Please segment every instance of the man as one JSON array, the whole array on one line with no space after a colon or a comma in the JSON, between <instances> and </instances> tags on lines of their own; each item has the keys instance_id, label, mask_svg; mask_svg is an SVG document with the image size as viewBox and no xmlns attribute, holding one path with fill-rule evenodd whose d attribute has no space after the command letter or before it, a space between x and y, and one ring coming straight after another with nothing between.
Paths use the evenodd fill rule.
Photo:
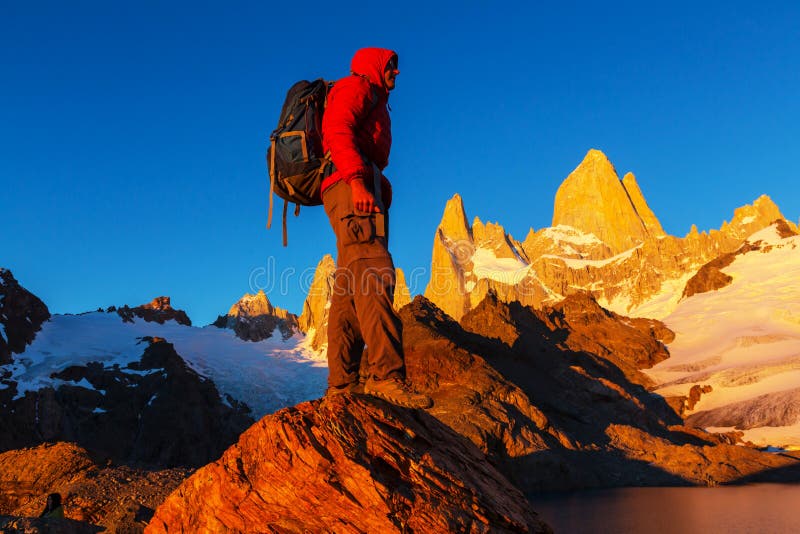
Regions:
<instances>
[{"instance_id":1,"label":"man","mask_svg":"<svg viewBox=\"0 0 800 534\"><path fill-rule=\"evenodd\" d=\"M399 74L397 53L376 47L357 50L351 62L351 75L336 82L329 94L322 125L323 145L333 162L335 171L322 182L322 200L337 240L337 269L335 273L328 327L329 394L353 392L359 384L359 368L365 341L368 348L368 375L363 391L404 407L423 408L431 405L431 398L412 392L404 382L405 369L402 348L402 324L392 306L395 282L394 264L388 249L388 209L391 203L391 186L381 171L387 166L391 144L391 124L388 107L389 92L395 88L395 78Z\"/></svg>"}]
</instances>

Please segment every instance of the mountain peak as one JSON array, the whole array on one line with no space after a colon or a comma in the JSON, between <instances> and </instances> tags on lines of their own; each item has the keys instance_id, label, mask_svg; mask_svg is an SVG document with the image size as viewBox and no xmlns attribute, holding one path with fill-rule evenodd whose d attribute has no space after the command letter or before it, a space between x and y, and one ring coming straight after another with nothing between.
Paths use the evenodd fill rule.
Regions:
<instances>
[{"instance_id":1,"label":"mountain peak","mask_svg":"<svg viewBox=\"0 0 800 534\"><path fill-rule=\"evenodd\" d=\"M467 221L462 198L457 192L446 204L439 228L444 235L453 240L471 239L471 229Z\"/></svg>"},{"instance_id":2,"label":"mountain peak","mask_svg":"<svg viewBox=\"0 0 800 534\"><path fill-rule=\"evenodd\" d=\"M610 247L615 254L625 251L643 242L650 233L649 229L658 235L663 235L663 230L645 202L634 176L630 173L626 183L620 180L612 163L601 151L592 148L579 165L562 183L556 194L552 226L571 226L585 233L594 234ZM626 189L626 185L630 186L631 190Z\"/></svg>"},{"instance_id":3,"label":"mountain peak","mask_svg":"<svg viewBox=\"0 0 800 534\"><path fill-rule=\"evenodd\" d=\"M745 205L735 209L730 224L724 223L719 231L729 236L739 239L744 239L754 232L759 230L769 225L778 219L786 220L778 207L767 194L763 194L750 205ZM788 227L797 233L798 227L792 222L787 221Z\"/></svg>"},{"instance_id":4,"label":"mountain peak","mask_svg":"<svg viewBox=\"0 0 800 534\"><path fill-rule=\"evenodd\" d=\"M228 315L233 317L244 316L254 317L260 315L274 315L275 309L262 289L255 294L245 293L229 310Z\"/></svg>"}]
</instances>

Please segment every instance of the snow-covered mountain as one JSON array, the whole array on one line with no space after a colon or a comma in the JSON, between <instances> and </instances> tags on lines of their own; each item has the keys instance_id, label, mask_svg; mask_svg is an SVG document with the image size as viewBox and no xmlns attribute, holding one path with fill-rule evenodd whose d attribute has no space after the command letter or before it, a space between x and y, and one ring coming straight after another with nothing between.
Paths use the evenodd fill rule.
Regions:
<instances>
[{"instance_id":1,"label":"snow-covered mountain","mask_svg":"<svg viewBox=\"0 0 800 534\"><path fill-rule=\"evenodd\" d=\"M745 439L760 445L800 449L800 238L775 224L750 236L738 253L732 255L718 271L727 277L722 278L724 286L684 298L678 302L673 311L662 320L677 335L669 347L671 357L645 372L660 385L655 391L663 395L688 395L693 386L711 386L711 391L701 395L699 400L686 414L690 423L720 431L743 430Z\"/></svg>"},{"instance_id":2,"label":"snow-covered mountain","mask_svg":"<svg viewBox=\"0 0 800 534\"><path fill-rule=\"evenodd\" d=\"M5 380L17 383L16 399L45 387L59 387L63 382L51 376L68 367L97 362L108 368L118 367L124 370L132 363L138 361L144 349L141 341L145 336L162 338L173 344L176 351L193 370L214 382L221 393L249 406L257 418L283 407L321 396L324 391L327 377L327 364L324 357L307 347L305 335L298 333L286 339L278 333L263 341L252 342L239 339L234 331L213 326L197 327L181 325L171 320L161 324L136 318L126 323L115 313L93 312L79 315L55 315L43 325L32 344L21 354L15 356L14 362L0 368L11 373ZM0 382L0 389L8 387Z\"/></svg>"},{"instance_id":3,"label":"snow-covered mountain","mask_svg":"<svg viewBox=\"0 0 800 534\"><path fill-rule=\"evenodd\" d=\"M735 210L730 223L724 221L719 230L698 233L696 226L684 237L666 235L645 201L637 182L630 173L620 179L611 163L602 152L591 149L582 162L563 182L556 195L552 226L529 232L522 242L505 232L500 224L484 223L477 218L469 225L462 198L457 194L447 202L433 244L430 280L424 295L457 320L480 303L490 291L506 302L518 301L537 308L558 302L569 295L588 292L607 309L629 316L664 317L675 303L674 294L682 292L684 284L701 266L719 256L737 250L747 236L784 217L773 201L765 195ZM795 223L787 222L792 231L798 231Z\"/></svg>"}]
</instances>

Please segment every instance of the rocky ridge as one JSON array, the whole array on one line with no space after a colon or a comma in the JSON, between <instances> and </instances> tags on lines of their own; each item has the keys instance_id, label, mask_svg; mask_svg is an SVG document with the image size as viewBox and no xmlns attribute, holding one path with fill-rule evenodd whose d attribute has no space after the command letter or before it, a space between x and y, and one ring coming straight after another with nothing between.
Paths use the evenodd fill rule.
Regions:
<instances>
[{"instance_id":1,"label":"rocky ridge","mask_svg":"<svg viewBox=\"0 0 800 534\"><path fill-rule=\"evenodd\" d=\"M104 311L107 313L116 313L122 318L123 322L133 322L136 318L140 318L148 322L153 322L161 324L171 320L183 325L191 326L191 321L187 314L182 310L176 309L171 306L171 300L169 296L160 296L155 298L149 303L131 308L127 304L120 307L114 306L109 307ZM103 312L102 307L96 311Z\"/></svg>"},{"instance_id":2,"label":"rocky ridge","mask_svg":"<svg viewBox=\"0 0 800 534\"><path fill-rule=\"evenodd\" d=\"M434 239L430 280L424 295L457 320L475 306L491 291L504 301L516 301L537 307L558 301L571 294L587 292L608 308L627 315L665 316L680 298L686 281L703 265L721 255L736 251L748 236L781 219L789 231L797 232L796 224L786 221L777 206L764 194L752 204L736 209L730 223L724 222L719 230L700 233L695 226L684 238L666 235L630 172L621 181L609 160L599 151L591 150L578 168L564 181L556 196L552 227L529 232L524 241L519 242L505 232L499 224L484 225L477 217L472 227L468 224L461 196L456 195L448 201Z\"/></svg>"}]
</instances>

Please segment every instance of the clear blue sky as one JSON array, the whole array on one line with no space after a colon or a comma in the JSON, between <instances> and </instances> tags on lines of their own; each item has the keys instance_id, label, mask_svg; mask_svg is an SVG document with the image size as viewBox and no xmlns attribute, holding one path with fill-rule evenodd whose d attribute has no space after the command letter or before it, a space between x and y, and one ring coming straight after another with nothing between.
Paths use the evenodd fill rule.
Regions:
<instances>
[{"instance_id":1,"label":"clear blue sky","mask_svg":"<svg viewBox=\"0 0 800 534\"><path fill-rule=\"evenodd\" d=\"M44 2L19 0L0 2L0 261L56 312L78 312L113 304L139 304L166 293L200 325L211 321L254 285L268 285L270 300L299 314L309 273L323 254L334 250L332 236L321 208L304 209L299 219L289 218L289 249L282 249L279 228L265 231L268 186L263 153L287 88L297 79L346 76L353 51L366 45L397 49L401 72L391 98L394 144L387 173L394 185L392 244L396 264L408 271L429 266L433 236L446 200L459 191L470 217L501 222L516 238L550 224L556 189L591 147L604 150L620 174L633 170L648 202L669 234L685 235L693 222L702 230L719 227L738 207L768 193L791 221L800 216L797 158L800 151L800 9L798 2L592 2L453 2L244 2ZM289 269L285 288L273 278ZM290 5L307 10L307 18L288 9ZM413 289L424 290L425 276Z\"/></svg>"}]
</instances>

